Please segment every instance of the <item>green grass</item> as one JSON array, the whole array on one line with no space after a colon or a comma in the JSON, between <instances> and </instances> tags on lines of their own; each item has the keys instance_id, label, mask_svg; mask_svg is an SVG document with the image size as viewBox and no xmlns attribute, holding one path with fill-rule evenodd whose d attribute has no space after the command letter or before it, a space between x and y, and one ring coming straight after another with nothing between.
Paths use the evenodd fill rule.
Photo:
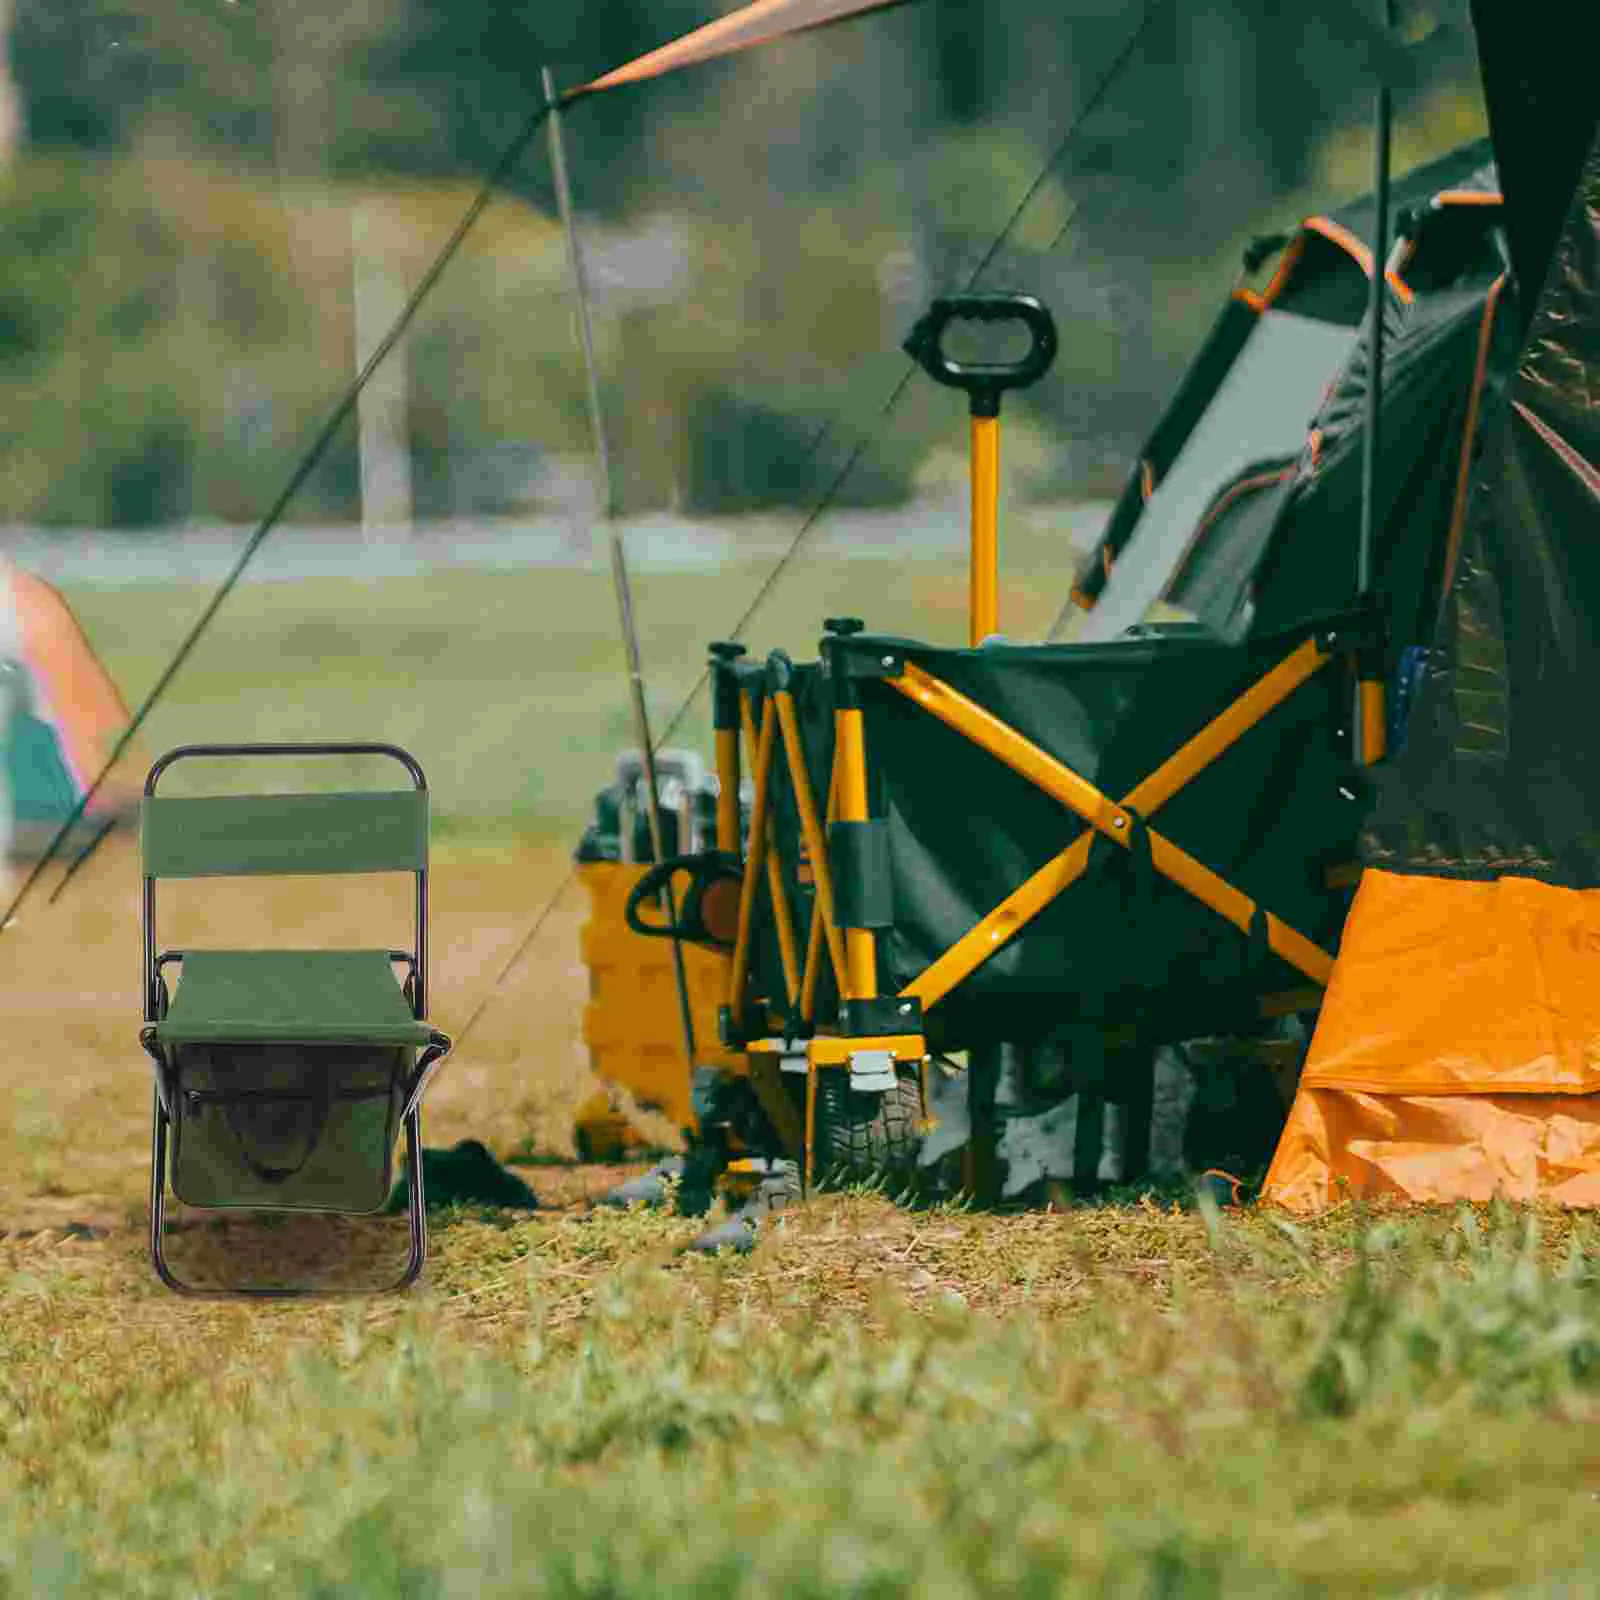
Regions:
<instances>
[{"instance_id":1,"label":"green grass","mask_svg":"<svg viewBox=\"0 0 1600 1600\"><path fill-rule=\"evenodd\" d=\"M239 736L268 740L319 738L390 739L414 751L428 770L442 817L531 826L579 823L593 792L609 780L612 752L628 743L627 699L605 578L576 570L525 574L452 573L371 584L355 578L247 585L236 590L151 717L142 740L151 754L176 743ZM67 595L131 708L147 694L213 591L207 587L70 589ZM681 670L662 679L656 699L690 688Z\"/></svg>"},{"instance_id":2,"label":"green grass","mask_svg":"<svg viewBox=\"0 0 1600 1600\"><path fill-rule=\"evenodd\" d=\"M100 1042L83 972L131 971L134 880L63 903L16 959L42 968L15 1070L10 1198L0 1231L0 1595L767 1597L1572 1594L1594 1590L1600 1510L1600 1292L1595 1218L1510 1210L1363 1217L1348 1209L1310 1225L1145 1199L1004 1217L899 1209L879 1195L832 1195L767 1226L751 1258L709 1262L677 1254L697 1225L670 1217L551 1211L524 1218L442 1214L426 1285L410 1298L333 1307L207 1305L175 1300L142 1260L137 1166L148 1095L137 1061ZM416 746L439 789L457 887L439 897L440 992L464 1015L523 924L498 830L511 794L518 828L576 827L626 733L620 675L608 677L610 594L603 577L580 572L243 587L150 726L150 748L195 738L373 734ZM582 987L569 928L557 954L531 960L492 1017L515 1041L483 1041L443 1084L429 1143L473 1134L509 1151L542 1106L565 1127L579 1083L557 1014ZM70 594L131 700L153 680L205 594L179 587ZM655 660L690 663L760 576L747 568L709 580L654 578L640 585ZM959 637L959 574L885 583L885 604ZM857 567L814 577L802 605L879 612ZM799 609L768 617L753 643L810 636ZM550 1166L523 1170L546 1201L584 1176ZM45 937L71 934L75 965L44 971ZM97 1218L102 1238L65 1231L72 1216Z\"/></svg>"},{"instance_id":3,"label":"green grass","mask_svg":"<svg viewBox=\"0 0 1600 1600\"><path fill-rule=\"evenodd\" d=\"M0 1344L0 1582L12 1593L268 1595L862 1596L1558 1593L1594 1559L1600 1316L1593 1221L1496 1213L1393 1222L1342 1216L1292 1230L1261 1216L1175 1214L1147 1206L1006 1219L898 1212L872 1197L835 1197L781 1222L747 1261L707 1262L673 1255L693 1224L652 1216L549 1216L502 1226L464 1220L443 1231L431 1289L418 1302L337 1309L198 1307L171 1302L114 1243L10 1241Z\"/></svg>"},{"instance_id":4,"label":"green grass","mask_svg":"<svg viewBox=\"0 0 1600 1600\"><path fill-rule=\"evenodd\" d=\"M425 577L245 583L233 592L157 705L141 737L148 758L176 744L212 740L388 739L413 750L427 770L444 823L476 832L574 832L586 823L594 793L612 779L615 754L635 743L614 592L603 564L592 570L443 571ZM797 561L747 630L744 643L760 657L779 644L799 659L813 659L823 617L845 610L865 615L877 630L963 643L965 572L947 557L921 562L858 560L841 565L819 557ZM709 641L724 636L754 600L773 563L745 557L707 575L643 572L634 583L653 733L659 738L700 677ZM69 586L64 592L131 709L144 699L215 591L208 585ZM1054 574L1015 589L1009 617L1043 635L1078 559L1045 512L1017 528L1006 571L1039 572L1036 557L1053 551ZM673 739L710 757L712 746L707 698L702 692Z\"/></svg>"}]
</instances>

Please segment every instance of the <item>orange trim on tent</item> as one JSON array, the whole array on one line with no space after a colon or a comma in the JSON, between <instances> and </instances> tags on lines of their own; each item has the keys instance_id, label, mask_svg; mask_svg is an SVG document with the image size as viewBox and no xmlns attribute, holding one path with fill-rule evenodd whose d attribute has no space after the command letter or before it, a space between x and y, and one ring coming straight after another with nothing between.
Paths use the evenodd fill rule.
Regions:
<instances>
[{"instance_id":1,"label":"orange trim on tent","mask_svg":"<svg viewBox=\"0 0 1600 1600\"><path fill-rule=\"evenodd\" d=\"M1476 434L1482 395L1499 296L1507 280L1503 273L1491 286L1488 292L1481 324L1475 367L1458 466L1456 491L1446 547L1442 592L1448 592L1453 581L1469 497L1473 441Z\"/></svg>"},{"instance_id":2,"label":"orange trim on tent","mask_svg":"<svg viewBox=\"0 0 1600 1600\"><path fill-rule=\"evenodd\" d=\"M1191 535L1180 560L1163 594L1163 598L1171 592L1181 578L1191 556L1203 536L1222 514L1244 495L1286 480L1297 471L1297 464L1291 464L1275 471L1261 473L1235 483L1219 497L1202 518Z\"/></svg>"},{"instance_id":3,"label":"orange trim on tent","mask_svg":"<svg viewBox=\"0 0 1600 1600\"><path fill-rule=\"evenodd\" d=\"M1265 310L1274 303L1288 283L1304 252L1305 239L1303 230L1296 234L1282 254L1272 277L1265 288L1258 293L1247 289L1238 291L1236 296L1257 311Z\"/></svg>"},{"instance_id":4,"label":"orange trim on tent","mask_svg":"<svg viewBox=\"0 0 1600 1600\"><path fill-rule=\"evenodd\" d=\"M1600 942L1600 891L1575 891L1512 875L1480 883L1367 870L1357 892L1291 1115L1268 1175L1264 1197L1291 1210L1313 1213L1348 1198L1385 1196L1415 1202L1485 1200L1495 1194L1584 1205L1600 1204L1600 988L1592 979Z\"/></svg>"},{"instance_id":5,"label":"orange trim on tent","mask_svg":"<svg viewBox=\"0 0 1600 1600\"><path fill-rule=\"evenodd\" d=\"M1155 484L1154 472L1151 462L1145 458L1140 460L1140 480L1141 492L1143 500L1148 502L1154 492Z\"/></svg>"},{"instance_id":6,"label":"orange trim on tent","mask_svg":"<svg viewBox=\"0 0 1600 1600\"><path fill-rule=\"evenodd\" d=\"M1303 226L1305 230L1316 233L1347 253L1360 265L1364 275L1371 279L1374 269L1373 252L1355 234L1329 218L1318 216L1305 219ZM1385 278L1402 303L1410 304L1414 299L1414 292L1393 270L1385 270Z\"/></svg>"},{"instance_id":7,"label":"orange trim on tent","mask_svg":"<svg viewBox=\"0 0 1600 1600\"><path fill-rule=\"evenodd\" d=\"M12 568L3 575L9 579L21 633L24 662L35 680L41 697L40 714L59 731L73 782L80 796L97 777L130 719L125 703L97 657L71 609L54 586L31 574ZM113 798L103 790L92 809L99 810Z\"/></svg>"},{"instance_id":8,"label":"orange trim on tent","mask_svg":"<svg viewBox=\"0 0 1600 1600\"><path fill-rule=\"evenodd\" d=\"M1594 983L1593 963L1600 950L1600 893L1559 889L1532 878L1507 875L1483 882L1411 876L1369 869L1352 906L1303 1084L1380 1093L1588 1093L1600 1091L1600 986Z\"/></svg>"},{"instance_id":9,"label":"orange trim on tent","mask_svg":"<svg viewBox=\"0 0 1600 1600\"><path fill-rule=\"evenodd\" d=\"M1262 473L1240 481L1223 494L1203 518L1196 532L1197 536L1205 531L1242 495L1283 481L1294 474L1297 469L1294 463L1274 471Z\"/></svg>"},{"instance_id":10,"label":"orange trim on tent","mask_svg":"<svg viewBox=\"0 0 1600 1600\"><path fill-rule=\"evenodd\" d=\"M1373 269L1372 251L1354 234L1328 217L1314 216L1303 219L1298 232L1284 251L1269 283L1260 292L1241 287L1234 291L1234 298L1260 312L1273 305L1289 284L1304 255L1307 234L1315 233L1349 255L1370 280ZM1402 302L1410 304L1415 293L1397 272L1389 269L1384 276Z\"/></svg>"},{"instance_id":11,"label":"orange trim on tent","mask_svg":"<svg viewBox=\"0 0 1600 1600\"><path fill-rule=\"evenodd\" d=\"M564 101L660 76L669 72L868 12L905 4L908 0L756 0L749 4L636 59L562 96Z\"/></svg>"},{"instance_id":12,"label":"orange trim on tent","mask_svg":"<svg viewBox=\"0 0 1600 1600\"><path fill-rule=\"evenodd\" d=\"M1504 204L1503 194L1496 191L1449 190L1440 192L1433 200L1433 206L1438 207L1449 205L1474 205L1495 206Z\"/></svg>"}]
</instances>

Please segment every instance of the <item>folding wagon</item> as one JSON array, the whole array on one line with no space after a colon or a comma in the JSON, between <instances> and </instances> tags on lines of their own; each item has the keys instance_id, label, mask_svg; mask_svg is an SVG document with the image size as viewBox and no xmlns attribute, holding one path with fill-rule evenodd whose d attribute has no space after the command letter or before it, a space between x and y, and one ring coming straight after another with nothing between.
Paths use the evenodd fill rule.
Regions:
<instances>
[{"instance_id":1,"label":"folding wagon","mask_svg":"<svg viewBox=\"0 0 1600 1600\"><path fill-rule=\"evenodd\" d=\"M907 1165L938 1059L963 1053L974 1153L967 1180L983 1199L998 1193L996 1101L1003 1057L1016 1067L1012 1111L1036 1114L1076 1098L1074 1181L1098 1169L1105 1103L1123 1106L1120 1175L1135 1180L1146 1170L1154 1051L1166 1043L1212 1036L1260 1039L1280 1017L1315 1014L1335 960L1376 767L1403 736L1406 705L1459 544L1472 452L1508 347L1497 314L1508 277L1499 195L1480 145L1395 187L1396 250L1379 265L1349 219L1317 217L1252 253L1246 273L1278 264L1261 288L1242 281L1151 441L1072 600L1069 640L1022 645L998 636L995 517L1000 389L1031 381L1047 364L1055 333L1038 301L990 295L940 301L906 346L934 378L970 393L973 413L972 619L965 650L870 634L857 619L831 619L818 662L712 648L719 782L731 794L747 769L756 787L747 847L728 825L713 852L667 864L642 885L641 899L673 870L708 883L739 863L741 893L721 1042L751 1055L750 1084L774 1142L804 1155L809 1171ZM941 349L947 324L963 317L1024 320L1035 347L1017 368L961 366ZM1362 539L1364 423L1375 386L1383 445L1371 491L1371 543ZM1373 385L1366 322L1380 265L1387 366Z\"/></svg>"}]
</instances>

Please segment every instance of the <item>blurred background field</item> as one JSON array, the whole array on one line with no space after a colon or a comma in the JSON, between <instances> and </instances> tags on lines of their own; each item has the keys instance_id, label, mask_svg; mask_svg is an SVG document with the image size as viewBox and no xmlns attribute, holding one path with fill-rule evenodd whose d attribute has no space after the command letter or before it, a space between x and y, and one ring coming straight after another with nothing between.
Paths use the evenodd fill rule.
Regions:
<instances>
[{"instance_id":1,"label":"blurred background field","mask_svg":"<svg viewBox=\"0 0 1600 1600\"><path fill-rule=\"evenodd\" d=\"M603 546L584 530L551 525L544 541L525 527L507 527L497 548L483 533L470 553L446 537L373 552L365 576L360 538L323 529L316 539L267 549L157 707L140 740L149 757L177 743L239 737L244 724L256 739L388 738L413 751L425 766L445 830L578 838L595 791L611 780L614 755L634 743L616 604ZM880 630L960 642L965 628L964 502L957 496L927 502L908 517L847 513L751 621L744 640L757 655L781 645L802 658L814 648L824 616L859 610ZM629 528L653 728L662 734L697 687L709 642L729 630L755 599L790 529L772 518L729 526ZM145 697L213 592L213 585L170 581L202 560L221 567L244 537L224 530L196 552L153 536L134 575L115 583L85 581L95 559L68 561L38 544L32 566L59 584L130 705ZM1031 510L1008 527L1007 625L1041 636L1065 600L1065 579L1104 508L1069 505ZM710 756L709 705L701 692L672 737ZM514 565L518 546L533 546L528 566Z\"/></svg>"},{"instance_id":2,"label":"blurred background field","mask_svg":"<svg viewBox=\"0 0 1600 1600\"><path fill-rule=\"evenodd\" d=\"M830 612L952 643L961 638L966 417L959 397L907 372L898 346L930 299L971 279L1041 295L1062 327L1061 356L1044 382L1007 402L1002 467L1005 631L1040 638L1056 619L1099 522L1256 236L1368 187L1369 45L1336 15L1307 21L1258 0L1216 0L1204 7L928 1L574 105L564 120L613 461L611 489L635 568L653 718L664 729L697 679L705 647L762 599L744 642L807 653ZM541 67L572 86L708 18L691 0L625 0L572 10L365 0L332 13L308 0L84 0L71 7L16 0L0 14L0 549L64 588L131 707L139 702L538 99ZM568 836L630 733L600 536L574 306L543 138L514 167L149 722L141 754L192 737L384 736L415 747L433 774L442 826ZM1443 153L1485 129L1465 0L1407 7L1409 59L1396 93L1396 169ZM706 745L703 697L679 741Z\"/></svg>"},{"instance_id":3,"label":"blurred background field","mask_svg":"<svg viewBox=\"0 0 1600 1600\"><path fill-rule=\"evenodd\" d=\"M573 107L566 134L590 273L621 507L708 516L808 503L830 483L904 367L896 347L930 296L963 283L1019 209L986 281L1042 293L1064 326L1063 356L1046 382L1007 407L1019 490L1033 496L1091 498L1115 486L1232 278L1249 237L1360 193L1368 184L1366 46L1333 15L1308 22L1257 0L1159 8L1120 67L1139 14L1104 0L1062 14L1033 0L928 2ZM244 4L88 0L69 8L16 0L4 43L11 112L0 167L0 523L100 529L253 519L271 499L306 441L536 101L540 66L572 85L707 18L689 0L621 0L551 18L538 9L365 0L330 15L307 0ZM375 394L418 519L531 513L561 491L551 464L582 457L589 443L561 235L542 141L522 160L434 292ZM1421 40L1397 98L1396 169L1447 151L1484 127L1464 0L1408 7L1406 33ZM920 383L881 443L849 473L842 504L905 507L933 450L961 447L960 404ZM362 519L361 435L349 427L290 509L294 521Z\"/></svg>"}]
</instances>

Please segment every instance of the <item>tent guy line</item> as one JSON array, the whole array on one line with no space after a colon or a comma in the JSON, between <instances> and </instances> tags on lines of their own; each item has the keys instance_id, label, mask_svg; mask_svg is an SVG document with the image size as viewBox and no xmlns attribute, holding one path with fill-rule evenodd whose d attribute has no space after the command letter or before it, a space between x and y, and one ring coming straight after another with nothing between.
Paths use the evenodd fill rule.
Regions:
<instances>
[{"instance_id":1,"label":"tent guy line","mask_svg":"<svg viewBox=\"0 0 1600 1600\"><path fill-rule=\"evenodd\" d=\"M0 935L13 926L19 910L126 752L147 718L298 491L323 458L341 426L353 412L366 385L408 328L423 302L552 110L547 100L531 113L502 153L460 222L319 432L270 509L256 527L230 571L131 720L104 765L30 871L0 918ZM559 105L781 37L910 0L756 0L750 5L559 97ZM112 829L106 829L92 839L68 870L50 898L52 903Z\"/></svg>"},{"instance_id":2,"label":"tent guy line","mask_svg":"<svg viewBox=\"0 0 1600 1600\"><path fill-rule=\"evenodd\" d=\"M321 461L345 421L352 414L368 381L405 333L422 304L513 167L520 160L548 115L548 106L541 104L528 118L502 154L443 248L420 280L398 316L327 419L274 502L250 536L234 564L117 741L113 751L21 884L0 920L0 935L12 927L16 914L131 745L156 704L192 652L262 544L276 526L296 494ZM68 880L107 833L100 833L66 875Z\"/></svg>"},{"instance_id":3,"label":"tent guy line","mask_svg":"<svg viewBox=\"0 0 1600 1600\"><path fill-rule=\"evenodd\" d=\"M611 462L594 345L583 255L577 232L565 154L562 109L550 67L542 70L542 85L549 108L549 153L560 215L567 246L572 287L575 296L598 481L598 504L606 529L639 751L647 784L647 817L653 855L658 861L665 857L654 741L651 734L632 593L622 532L617 521ZM681 943L673 940L672 954L686 1064L694 1072L696 1048L690 996ZM669 922L676 926L677 912L671 883L663 884L659 902Z\"/></svg>"},{"instance_id":4,"label":"tent guy line","mask_svg":"<svg viewBox=\"0 0 1600 1600\"><path fill-rule=\"evenodd\" d=\"M993 262L1050 173L1060 162L1069 146L1133 58L1136 46L1157 14L1172 0L1148 0L1138 25L1095 84L1089 96L1023 194L965 284L970 293ZM864 454L878 442L881 425L892 414L919 368L917 362L909 357L903 372L843 464L797 530L745 610L723 638L737 638L757 614ZM540 909L531 926L455 1038L459 1050L533 944L563 897L578 879L577 864L572 865ZM704 668L653 744L655 755L665 749L709 682L709 668ZM810 459L832 427L831 422L815 435L803 459ZM1050 249L1061 243L1071 223L1071 214Z\"/></svg>"},{"instance_id":5,"label":"tent guy line","mask_svg":"<svg viewBox=\"0 0 1600 1600\"><path fill-rule=\"evenodd\" d=\"M122 758L136 734L259 548L354 406L365 383L401 337L426 296L493 197L495 189L523 155L550 113L548 102L536 110L508 146L444 248L315 441L313 447L256 531L170 664L148 696L79 807L68 818L18 890L0 923L0 933L6 929L106 778ZM970 291L994 260L1044 182L1129 63L1152 20L1171 0L1149 0L1139 21L1017 203L967 282ZM805 520L733 628L734 636L749 625L862 456L877 441L876 430L898 403L917 368L910 360L871 424ZM573 868L553 891L508 962L457 1037L463 1042L533 943L577 875ZM704 688L708 676L703 672L652 745L657 752L666 747ZM48 900L53 905L111 831L106 829L91 839L54 889ZM802 25L809 28L882 6L856 4ZM562 106L612 84L603 79L557 96ZM808 7L760 0L747 11L805 13ZM827 423L808 443L806 460L816 453L832 427ZM719 26L712 24L678 42L686 43Z\"/></svg>"},{"instance_id":6,"label":"tent guy line","mask_svg":"<svg viewBox=\"0 0 1600 1600\"><path fill-rule=\"evenodd\" d=\"M1131 61L1137 45L1156 15L1171 4L1173 0L1149 0L1137 27L1099 79L1086 102L1033 179L964 285L964 292L973 292L1050 174L1061 161L1074 138ZM909 358L905 370L853 451L807 517L746 610L725 637L737 638L758 612L800 546L821 519L860 458L878 441L877 427L894 411L919 365ZM661 734L661 746L670 739L709 680L709 669L703 671ZM1064 240L1081 207L1074 205L1046 253L1052 252Z\"/></svg>"}]
</instances>

